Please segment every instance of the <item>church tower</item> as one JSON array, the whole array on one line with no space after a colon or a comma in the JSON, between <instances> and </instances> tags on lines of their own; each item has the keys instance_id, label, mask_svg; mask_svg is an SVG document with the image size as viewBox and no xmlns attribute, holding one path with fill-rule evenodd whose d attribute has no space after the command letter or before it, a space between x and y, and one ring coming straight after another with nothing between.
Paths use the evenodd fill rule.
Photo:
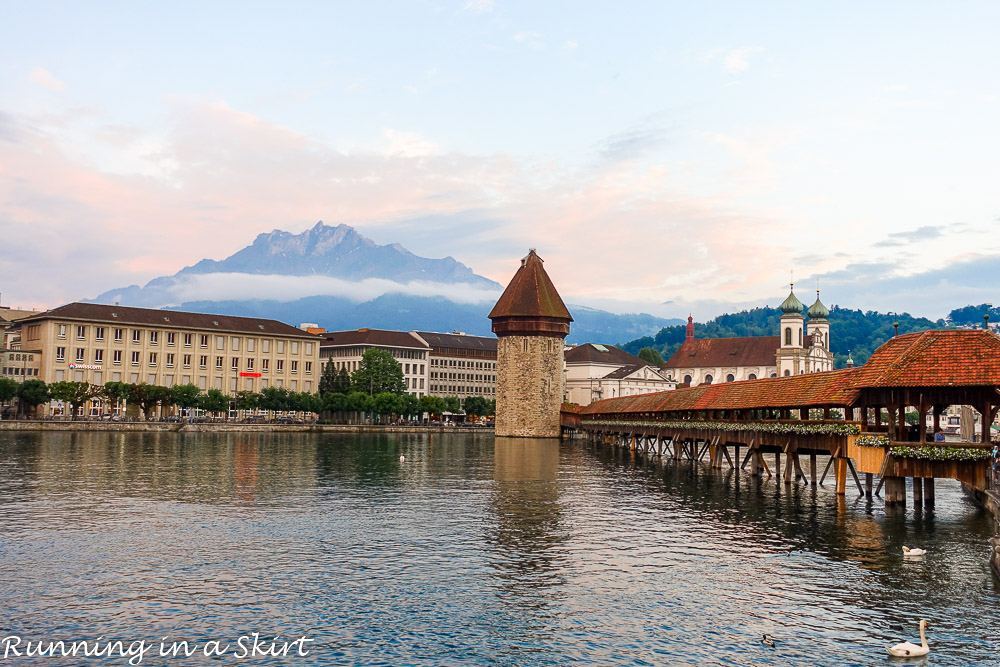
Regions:
<instances>
[{"instance_id":1,"label":"church tower","mask_svg":"<svg viewBox=\"0 0 1000 667\"><path fill-rule=\"evenodd\" d=\"M804 305L794 294L794 284L790 284L790 295L778 306L781 311L779 332L781 344L777 354L777 370L779 377L797 375L806 372L805 364L804 343Z\"/></svg>"},{"instance_id":2,"label":"church tower","mask_svg":"<svg viewBox=\"0 0 1000 667\"><path fill-rule=\"evenodd\" d=\"M820 301L818 288L816 300L810 307L807 314L809 318L808 329L813 341L809 356L810 368L806 368L806 372L819 372L833 370L833 358L830 341L830 324L828 320L830 313L829 309Z\"/></svg>"},{"instance_id":3,"label":"church tower","mask_svg":"<svg viewBox=\"0 0 1000 667\"><path fill-rule=\"evenodd\" d=\"M560 410L564 394L564 339L568 335L573 319L543 268L543 262L532 249L521 261L520 267L488 316L492 321L492 329L498 338L495 435L500 436L529 437L560 437Z\"/></svg>"}]
</instances>

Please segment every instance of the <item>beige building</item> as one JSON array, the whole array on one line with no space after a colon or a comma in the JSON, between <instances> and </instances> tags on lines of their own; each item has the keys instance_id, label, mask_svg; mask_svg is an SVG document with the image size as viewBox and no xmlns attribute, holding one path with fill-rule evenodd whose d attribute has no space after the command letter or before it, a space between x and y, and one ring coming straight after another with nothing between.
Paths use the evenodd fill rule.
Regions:
<instances>
[{"instance_id":1,"label":"beige building","mask_svg":"<svg viewBox=\"0 0 1000 667\"><path fill-rule=\"evenodd\" d=\"M672 390L676 389L677 383L667 378L665 374L642 359L615 347L589 343L568 348L564 353L566 378L565 383L566 401L583 406L602 399Z\"/></svg>"},{"instance_id":2,"label":"beige building","mask_svg":"<svg viewBox=\"0 0 1000 667\"><path fill-rule=\"evenodd\" d=\"M72 303L20 320L21 347L40 351L39 378L47 383L63 381L84 381L98 385L111 381L157 385L193 384L203 390L218 389L229 395L241 390L259 391L270 386L283 387L293 391L312 393L317 390L319 375L319 337L274 320L84 303Z\"/></svg>"},{"instance_id":3,"label":"beige building","mask_svg":"<svg viewBox=\"0 0 1000 667\"><path fill-rule=\"evenodd\" d=\"M372 348L388 351L401 366L406 392L419 398L432 392L428 391L428 374L430 345L413 332L404 332L363 328L351 331L327 332L323 334L319 353L322 364L332 363L336 370L346 369L348 373L352 373L358 369L364 352Z\"/></svg>"},{"instance_id":4,"label":"beige building","mask_svg":"<svg viewBox=\"0 0 1000 667\"><path fill-rule=\"evenodd\" d=\"M40 350L22 350L18 348L14 349L0 350L0 377L11 379L20 382L32 379L40 379L41 354Z\"/></svg>"},{"instance_id":5,"label":"beige building","mask_svg":"<svg viewBox=\"0 0 1000 667\"><path fill-rule=\"evenodd\" d=\"M429 346L429 394L437 396L455 396L463 400L471 395L490 399L495 398L496 391L497 341L495 337L472 336L459 332L447 333L413 332Z\"/></svg>"}]
</instances>

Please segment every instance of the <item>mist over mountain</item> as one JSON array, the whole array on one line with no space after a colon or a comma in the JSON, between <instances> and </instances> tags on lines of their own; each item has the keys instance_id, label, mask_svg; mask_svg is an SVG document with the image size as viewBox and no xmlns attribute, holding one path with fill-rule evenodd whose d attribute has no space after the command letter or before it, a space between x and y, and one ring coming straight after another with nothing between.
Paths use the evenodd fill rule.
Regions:
<instances>
[{"instance_id":1,"label":"mist over mountain","mask_svg":"<svg viewBox=\"0 0 1000 667\"><path fill-rule=\"evenodd\" d=\"M403 330L458 331L479 335L492 335L487 314L504 288L500 284L474 273L470 268L452 258L434 259L418 257L398 244L379 245L347 225L327 226L321 222L298 235L279 230L257 236L252 244L221 261L205 259L170 276L155 278L142 287L135 285L103 292L93 302L279 319L294 326L307 321L332 330L366 327ZM575 319L568 342L611 342L650 334L681 321L644 314L617 314L577 305L568 305Z\"/></svg>"}]
</instances>

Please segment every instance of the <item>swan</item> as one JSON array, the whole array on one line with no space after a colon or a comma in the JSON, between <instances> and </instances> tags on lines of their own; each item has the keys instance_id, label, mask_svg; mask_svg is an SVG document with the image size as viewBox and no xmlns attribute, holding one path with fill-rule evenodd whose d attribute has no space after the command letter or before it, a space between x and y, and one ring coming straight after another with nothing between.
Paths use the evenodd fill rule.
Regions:
<instances>
[{"instance_id":1,"label":"swan","mask_svg":"<svg viewBox=\"0 0 1000 667\"><path fill-rule=\"evenodd\" d=\"M903 545L902 550L904 556L922 556L926 554L926 550L918 548L910 548Z\"/></svg>"},{"instance_id":2,"label":"swan","mask_svg":"<svg viewBox=\"0 0 1000 667\"><path fill-rule=\"evenodd\" d=\"M761 642L763 645L768 646L774 648L775 646L775 642L773 636L764 632Z\"/></svg>"},{"instance_id":3,"label":"swan","mask_svg":"<svg viewBox=\"0 0 1000 667\"><path fill-rule=\"evenodd\" d=\"M917 657L929 654L929 647L925 635L925 630L927 623L924 619L919 622L920 631L921 645L917 645L907 641L887 648L889 654L896 657Z\"/></svg>"},{"instance_id":4,"label":"swan","mask_svg":"<svg viewBox=\"0 0 1000 667\"><path fill-rule=\"evenodd\" d=\"M405 460L405 455L400 455L399 460L400 462L404 462Z\"/></svg>"}]
</instances>

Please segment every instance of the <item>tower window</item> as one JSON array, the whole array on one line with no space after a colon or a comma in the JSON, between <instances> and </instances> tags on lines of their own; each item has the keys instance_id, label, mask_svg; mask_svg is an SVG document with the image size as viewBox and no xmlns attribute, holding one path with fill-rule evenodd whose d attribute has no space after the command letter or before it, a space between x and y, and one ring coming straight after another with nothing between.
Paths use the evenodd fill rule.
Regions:
<instances>
[{"instance_id":1,"label":"tower window","mask_svg":"<svg viewBox=\"0 0 1000 667\"><path fill-rule=\"evenodd\" d=\"M792 345L792 331L790 327L786 327L785 332L785 345Z\"/></svg>"}]
</instances>

